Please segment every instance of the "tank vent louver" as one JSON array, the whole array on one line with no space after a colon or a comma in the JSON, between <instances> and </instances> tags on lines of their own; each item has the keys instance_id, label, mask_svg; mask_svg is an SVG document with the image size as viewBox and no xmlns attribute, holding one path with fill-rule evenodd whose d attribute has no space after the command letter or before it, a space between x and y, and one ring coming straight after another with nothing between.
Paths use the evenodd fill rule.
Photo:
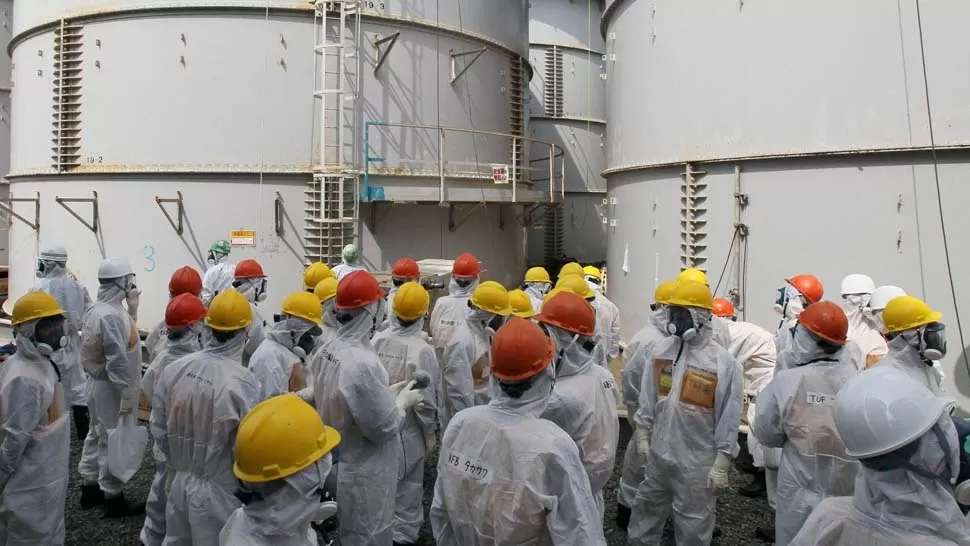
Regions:
<instances>
[{"instance_id":1,"label":"tank vent louver","mask_svg":"<svg viewBox=\"0 0 970 546\"><path fill-rule=\"evenodd\" d=\"M681 262L682 268L696 267L706 272L706 254L706 200L705 191L707 184L699 179L705 175L704 171L695 171L690 164L685 164L685 170L681 175L683 179L681 186L682 193L681 202L682 206L681 213Z\"/></svg>"},{"instance_id":2,"label":"tank vent louver","mask_svg":"<svg viewBox=\"0 0 970 546\"><path fill-rule=\"evenodd\" d=\"M306 189L304 202L305 222L305 258L308 264L318 261L331 265L340 263L342 250L345 245L355 242L356 234L358 197L356 193L356 178L350 176L315 174Z\"/></svg>"},{"instance_id":3,"label":"tank vent louver","mask_svg":"<svg viewBox=\"0 0 970 546\"><path fill-rule=\"evenodd\" d=\"M69 171L80 165L81 110L82 27L62 20L54 30L53 71L52 169L59 173Z\"/></svg>"},{"instance_id":4,"label":"tank vent louver","mask_svg":"<svg viewBox=\"0 0 970 546\"><path fill-rule=\"evenodd\" d=\"M525 135L526 93L526 82L524 65L522 57L516 56L510 60L509 96L510 114L510 134L521 137ZM522 167L525 156L524 143L522 139L514 139L510 144L510 163L516 166L510 174L510 178L515 181L523 181L522 173L529 172Z\"/></svg>"},{"instance_id":5,"label":"tank vent louver","mask_svg":"<svg viewBox=\"0 0 970 546\"><path fill-rule=\"evenodd\" d=\"M547 208L545 216L544 247L544 256L546 264L551 264L558 263L565 256L564 241L564 215L561 203Z\"/></svg>"},{"instance_id":6,"label":"tank vent louver","mask_svg":"<svg viewBox=\"0 0 970 546\"><path fill-rule=\"evenodd\" d=\"M562 52L557 46L553 46L545 51L545 68L544 95L545 115L551 117L560 118L564 116L563 105L563 59Z\"/></svg>"}]
</instances>

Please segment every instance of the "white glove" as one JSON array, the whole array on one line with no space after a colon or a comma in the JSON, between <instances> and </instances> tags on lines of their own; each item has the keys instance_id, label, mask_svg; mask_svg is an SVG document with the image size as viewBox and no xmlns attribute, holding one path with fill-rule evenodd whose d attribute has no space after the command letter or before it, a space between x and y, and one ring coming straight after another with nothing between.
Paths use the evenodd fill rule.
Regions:
<instances>
[{"instance_id":1,"label":"white glove","mask_svg":"<svg viewBox=\"0 0 970 546\"><path fill-rule=\"evenodd\" d=\"M421 331L421 335L422 339L427 343L433 345L433 341L430 335L426 332Z\"/></svg>"},{"instance_id":2,"label":"white glove","mask_svg":"<svg viewBox=\"0 0 970 546\"><path fill-rule=\"evenodd\" d=\"M396 398L396 403L401 410L406 412L424 400L424 395L422 389L414 390L410 387L414 385L412 380L399 393Z\"/></svg>"},{"instance_id":3,"label":"white glove","mask_svg":"<svg viewBox=\"0 0 970 546\"><path fill-rule=\"evenodd\" d=\"M634 432L636 443L638 453L645 459L649 458L650 453L649 432L642 428L637 428Z\"/></svg>"},{"instance_id":4,"label":"white glove","mask_svg":"<svg viewBox=\"0 0 970 546\"><path fill-rule=\"evenodd\" d=\"M119 415L125 415L129 414L137 407L138 397L138 389L126 389L122 391L120 401Z\"/></svg>"},{"instance_id":5,"label":"white glove","mask_svg":"<svg viewBox=\"0 0 970 546\"><path fill-rule=\"evenodd\" d=\"M627 420L631 430L635 432L636 428L635 415L638 410L638 405L626 404L627 414Z\"/></svg>"},{"instance_id":6,"label":"white glove","mask_svg":"<svg viewBox=\"0 0 970 546\"><path fill-rule=\"evenodd\" d=\"M141 291L139 289L135 289L127 293L126 300L129 315L133 320L137 321L138 311L140 300Z\"/></svg>"},{"instance_id":7,"label":"white glove","mask_svg":"<svg viewBox=\"0 0 970 546\"><path fill-rule=\"evenodd\" d=\"M424 436L426 452L426 455L431 453L437 445L437 441L434 428L432 425L424 429Z\"/></svg>"},{"instance_id":8,"label":"white glove","mask_svg":"<svg viewBox=\"0 0 970 546\"><path fill-rule=\"evenodd\" d=\"M389 388L394 395L396 396L403 390L405 386L409 385L410 381L404 381L396 383L389 386Z\"/></svg>"},{"instance_id":9,"label":"white glove","mask_svg":"<svg viewBox=\"0 0 970 546\"><path fill-rule=\"evenodd\" d=\"M332 501L328 501L320 504L318 508L314 522L321 523L335 516L338 510L337 503Z\"/></svg>"},{"instance_id":10,"label":"white glove","mask_svg":"<svg viewBox=\"0 0 970 546\"><path fill-rule=\"evenodd\" d=\"M314 405L314 388L311 386L300 390L296 393L302 400L309 404Z\"/></svg>"},{"instance_id":11,"label":"white glove","mask_svg":"<svg viewBox=\"0 0 970 546\"><path fill-rule=\"evenodd\" d=\"M731 458L718 451L716 459L709 473L708 480L708 487L716 492L722 491L728 487L729 483L728 471L731 464Z\"/></svg>"}]
</instances>

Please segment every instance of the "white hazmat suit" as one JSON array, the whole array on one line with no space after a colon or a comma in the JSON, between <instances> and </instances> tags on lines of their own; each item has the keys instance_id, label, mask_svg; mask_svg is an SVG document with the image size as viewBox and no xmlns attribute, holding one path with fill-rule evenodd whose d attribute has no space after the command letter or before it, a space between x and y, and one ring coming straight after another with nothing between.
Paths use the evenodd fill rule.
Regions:
<instances>
[{"instance_id":1,"label":"white hazmat suit","mask_svg":"<svg viewBox=\"0 0 970 546\"><path fill-rule=\"evenodd\" d=\"M304 350L298 346L299 339L316 326L313 322L297 317L287 317L266 329L266 337L253 354L249 363L249 368L260 384L260 401L285 393L297 393L308 386L308 382L304 362L307 356Z\"/></svg>"},{"instance_id":2,"label":"white hazmat suit","mask_svg":"<svg viewBox=\"0 0 970 546\"><path fill-rule=\"evenodd\" d=\"M551 287L551 283L537 282L526 282L524 290L529 297L534 311L537 315L541 310L545 296L549 291Z\"/></svg>"},{"instance_id":3,"label":"white hazmat suit","mask_svg":"<svg viewBox=\"0 0 970 546\"><path fill-rule=\"evenodd\" d=\"M867 312L868 308L859 307L863 303L868 304L868 296L858 296L850 295L843 298L851 298L841 304L848 320L849 326L846 338L857 345L862 354L865 368L871 367L887 354L888 350L886 340L876 328L877 324ZM856 299L865 297L863 301Z\"/></svg>"},{"instance_id":4,"label":"white hazmat suit","mask_svg":"<svg viewBox=\"0 0 970 546\"><path fill-rule=\"evenodd\" d=\"M235 264L228 263L228 255L219 255L216 260L215 264L211 265L206 271L203 278L202 303L208 307L215 295L232 287L235 274Z\"/></svg>"},{"instance_id":5,"label":"white hazmat suit","mask_svg":"<svg viewBox=\"0 0 970 546\"><path fill-rule=\"evenodd\" d=\"M744 369L744 390L748 403L742 416L742 425L750 425L754 420L757 396L773 378L776 364L776 351L773 337L770 332L752 323L727 321L730 342L727 350ZM765 468L765 449L753 434L747 433L747 446L753 460L753 465L760 468Z\"/></svg>"},{"instance_id":6,"label":"white hazmat suit","mask_svg":"<svg viewBox=\"0 0 970 546\"><path fill-rule=\"evenodd\" d=\"M600 357L605 361L604 367L608 367L610 362L619 355L620 331L620 315L618 307L601 293L597 285L596 296L592 303L596 313L596 323L601 337L599 350L604 354Z\"/></svg>"},{"instance_id":7,"label":"white hazmat suit","mask_svg":"<svg viewBox=\"0 0 970 546\"><path fill-rule=\"evenodd\" d=\"M490 366L490 336L486 324L494 315L486 311L476 308L468 315L463 324L459 325L450 339L445 345L441 362L441 381L439 417L442 430L446 429L451 418L460 411L469 407L488 403L489 395L488 381Z\"/></svg>"},{"instance_id":8,"label":"white hazmat suit","mask_svg":"<svg viewBox=\"0 0 970 546\"><path fill-rule=\"evenodd\" d=\"M879 360L876 366L893 368L902 372L925 387L938 396L944 396L944 391L942 385L942 375L934 365L925 362L914 342L918 345L918 341L914 341L915 333L903 332L890 341L888 353L885 357Z\"/></svg>"},{"instance_id":9,"label":"white hazmat suit","mask_svg":"<svg viewBox=\"0 0 970 546\"><path fill-rule=\"evenodd\" d=\"M87 288L68 276L64 264L56 264L44 270L35 287L54 297L65 312L68 344L58 355L58 367L61 373L61 380L67 405L73 407L87 405L87 384L81 364L81 336L80 331L83 326L83 317L93 304Z\"/></svg>"},{"instance_id":10,"label":"white hazmat suit","mask_svg":"<svg viewBox=\"0 0 970 546\"><path fill-rule=\"evenodd\" d=\"M438 298L435 304L430 317L430 330L434 346L439 349L444 347L453 335L455 330L461 325L471 312L468 302L475 289L479 284L479 280L475 279L464 287L460 286L456 279L452 278L449 284L449 295ZM441 361L441 355L439 351L439 361Z\"/></svg>"}]
</instances>

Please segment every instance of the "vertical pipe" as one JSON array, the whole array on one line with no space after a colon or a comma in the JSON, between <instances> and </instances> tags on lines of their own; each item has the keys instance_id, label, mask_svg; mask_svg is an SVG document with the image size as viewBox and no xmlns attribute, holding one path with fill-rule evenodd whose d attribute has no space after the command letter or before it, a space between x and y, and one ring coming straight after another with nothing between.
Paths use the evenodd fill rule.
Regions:
<instances>
[{"instance_id":1,"label":"vertical pipe","mask_svg":"<svg viewBox=\"0 0 970 546\"><path fill-rule=\"evenodd\" d=\"M369 167L370 163L369 150L369 131L373 122L367 121L364 126L364 177L363 192L365 201L369 199Z\"/></svg>"},{"instance_id":2,"label":"vertical pipe","mask_svg":"<svg viewBox=\"0 0 970 546\"><path fill-rule=\"evenodd\" d=\"M549 198L552 203L556 200L554 198L555 194L555 184L554 173L555 163L554 165L555 157L555 145L550 143L549 168L549 175L550 193Z\"/></svg>"},{"instance_id":3,"label":"vertical pipe","mask_svg":"<svg viewBox=\"0 0 970 546\"><path fill-rule=\"evenodd\" d=\"M438 156L439 180L439 205L443 205L445 201L445 186L444 163L445 128L439 127Z\"/></svg>"},{"instance_id":4,"label":"vertical pipe","mask_svg":"<svg viewBox=\"0 0 970 546\"><path fill-rule=\"evenodd\" d=\"M735 197L734 201L735 205L734 217L735 231L737 239L737 245L733 246L735 265L735 304L741 309L742 319L744 310L739 304L743 301L741 292L742 288L742 284L741 280L742 276L741 246L744 242L744 238L739 230L742 222L741 215L742 204L741 197L741 165L735 165Z\"/></svg>"},{"instance_id":5,"label":"vertical pipe","mask_svg":"<svg viewBox=\"0 0 970 546\"><path fill-rule=\"evenodd\" d=\"M517 178L517 155L516 151L517 137L514 135L512 135L512 166L510 175L512 176L512 202L515 203L517 199L516 190Z\"/></svg>"}]
</instances>

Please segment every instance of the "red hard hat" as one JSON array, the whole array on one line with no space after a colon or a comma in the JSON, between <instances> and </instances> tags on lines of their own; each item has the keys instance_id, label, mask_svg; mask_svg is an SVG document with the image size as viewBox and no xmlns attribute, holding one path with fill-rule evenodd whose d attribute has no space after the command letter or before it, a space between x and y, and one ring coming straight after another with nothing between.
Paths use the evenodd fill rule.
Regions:
<instances>
[{"instance_id":1,"label":"red hard hat","mask_svg":"<svg viewBox=\"0 0 970 546\"><path fill-rule=\"evenodd\" d=\"M412 258L404 257L397 261L392 270L392 277L404 279L416 279L420 278L420 273L418 265Z\"/></svg>"},{"instance_id":2,"label":"red hard hat","mask_svg":"<svg viewBox=\"0 0 970 546\"><path fill-rule=\"evenodd\" d=\"M384 297L386 293L379 285L376 279L369 272L362 270L355 270L343 278L337 286L336 299L336 308L344 310L362 308Z\"/></svg>"},{"instance_id":3,"label":"red hard hat","mask_svg":"<svg viewBox=\"0 0 970 546\"><path fill-rule=\"evenodd\" d=\"M522 381L534 376L547 368L553 358L554 346L552 341L534 322L514 316L498 329L493 339L491 347L491 372L496 378L506 381Z\"/></svg>"},{"instance_id":4,"label":"red hard hat","mask_svg":"<svg viewBox=\"0 0 970 546\"><path fill-rule=\"evenodd\" d=\"M592 337L595 333L595 312L589 302L582 297L574 293L566 291L561 291L553 296L549 301L544 303L539 314L533 317L539 322L560 328L573 333Z\"/></svg>"},{"instance_id":5,"label":"red hard hat","mask_svg":"<svg viewBox=\"0 0 970 546\"><path fill-rule=\"evenodd\" d=\"M837 345L843 345L847 342L848 320L841 306L829 301L823 301L810 305L798 315L798 322L815 335L828 342Z\"/></svg>"},{"instance_id":6,"label":"red hard hat","mask_svg":"<svg viewBox=\"0 0 970 546\"><path fill-rule=\"evenodd\" d=\"M201 320L206 316L207 310L199 298L192 294L184 293L174 297L169 303L166 308L165 317L165 324L168 329L179 329L184 328Z\"/></svg>"},{"instance_id":7,"label":"red hard hat","mask_svg":"<svg viewBox=\"0 0 970 546\"><path fill-rule=\"evenodd\" d=\"M203 286L201 277L198 271L189 266L182 266L174 272L170 280L169 287L169 291L171 298L182 294L191 294L197 296L201 294Z\"/></svg>"},{"instance_id":8,"label":"red hard hat","mask_svg":"<svg viewBox=\"0 0 970 546\"><path fill-rule=\"evenodd\" d=\"M468 253L463 253L456 258L453 264L452 275L455 278L478 278L481 271L479 261L472 255Z\"/></svg>"},{"instance_id":9,"label":"red hard hat","mask_svg":"<svg viewBox=\"0 0 970 546\"><path fill-rule=\"evenodd\" d=\"M724 298L713 298L713 315L716 316L726 318L734 317L736 315L736 311L732 302Z\"/></svg>"},{"instance_id":10,"label":"red hard hat","mask_svg":"<svg viewBox=\"0 0 970 546\"><path fill-rule=\"evenodd\" d=\"M806 274L798 275L786 280L790 284L798 290L802 295L808 299L810 303L816 303L822 300L824 292L822 284L815 276Z\"/></svg>"},{"instance_id":11,"label":"red hard hat","mask_svg":"<svg viewBox=\"0 0 970 546\"><path fill-rule=\"evenodd\" d=\"M236 264L234 278L237 279L260 278L264 278L266 277L260 264L256 260L250 259L240 261L237 265Z\"/></svg>"}]
</instances>

